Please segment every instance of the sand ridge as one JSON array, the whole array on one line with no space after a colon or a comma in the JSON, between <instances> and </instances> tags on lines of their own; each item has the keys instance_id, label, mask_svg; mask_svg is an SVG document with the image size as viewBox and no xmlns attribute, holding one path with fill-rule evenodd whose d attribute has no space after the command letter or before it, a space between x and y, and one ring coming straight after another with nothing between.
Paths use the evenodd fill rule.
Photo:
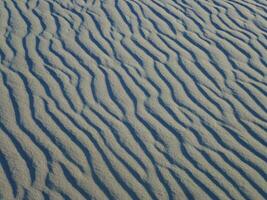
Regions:
<instances>
[{"instance_id":1,"label":"sand ridge","mask_svg":"<svg viewBox=\"0 0 267 200\"><path fill-rule=\"evenodd\" d=\"M20 199L40 200L83 199L103 199L125 200L129 199L218 200L262 200L267 198L267 81L266 77L267 55L267 2L262 0L79 0L0 0L0 198L7 200Z\"/></svg>"}]
</instances>

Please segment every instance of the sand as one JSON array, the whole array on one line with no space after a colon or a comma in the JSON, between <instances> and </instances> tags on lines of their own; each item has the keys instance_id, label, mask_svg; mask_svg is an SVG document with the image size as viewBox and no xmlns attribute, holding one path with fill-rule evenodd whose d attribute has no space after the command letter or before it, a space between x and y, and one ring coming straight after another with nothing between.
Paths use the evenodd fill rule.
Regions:
<instances>
[{"instance_id":1,"label":"sand","mask_svg":"<svg viewBox=\"0 0 267 200\"><path fill-rule=\"evenodd\" d=\"M138 200L186 200L260 200L267 199L267 0L0 0L0 199L7 200L70 200L91 199Z\"/></svg>"}]
</instances>

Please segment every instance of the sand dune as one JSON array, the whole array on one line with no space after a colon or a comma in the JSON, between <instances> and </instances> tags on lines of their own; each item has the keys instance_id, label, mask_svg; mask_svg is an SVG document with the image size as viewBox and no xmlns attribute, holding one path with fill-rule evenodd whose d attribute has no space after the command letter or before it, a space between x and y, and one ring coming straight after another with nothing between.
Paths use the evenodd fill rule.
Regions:
<instances>
[{"instance_id":1,"label":"sand dune","mask_svg":"<svg viewBox=\"0 0 267 200\"><path fill-rule=\"evenodd\" d=\"M267 0L23 0L0 0L0 199L8 200L21 199L40 200L51 200L109 199L120 200L134 199L213 200L259 200L267 199L267 57Z\"/></svg>"}]
</instances>

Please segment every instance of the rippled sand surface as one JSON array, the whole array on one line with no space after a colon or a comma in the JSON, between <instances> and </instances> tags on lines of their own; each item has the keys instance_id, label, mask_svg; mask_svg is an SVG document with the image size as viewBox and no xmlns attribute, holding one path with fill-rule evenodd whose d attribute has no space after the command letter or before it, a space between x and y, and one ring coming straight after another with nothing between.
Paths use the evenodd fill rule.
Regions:
<instances>
[{"instance_id":1,"label":"rippled sand surface","mask_svg":"<svg viewBox=\"0 0 267 200\"><path fill-rule=\"evenodd\" d=\"M78 200L82 199L111 200L187 200L263 200L267 198L267 14L267 0L262 0L0 0L0 200Z\"/></svg>"}]
</instances>

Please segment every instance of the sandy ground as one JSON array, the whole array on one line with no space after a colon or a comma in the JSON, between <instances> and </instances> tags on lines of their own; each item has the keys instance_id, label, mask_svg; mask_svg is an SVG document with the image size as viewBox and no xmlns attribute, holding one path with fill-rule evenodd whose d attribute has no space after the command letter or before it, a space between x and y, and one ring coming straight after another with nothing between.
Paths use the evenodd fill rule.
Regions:
<instances>
[{"instance_id":1,"label":"sandy ground","mask_svg":"<svg viewBox=\"0 0 267 200\"><path fill-rule=\"evenodd\" d=\"M122 200L168 200L263 200L267 198L267 0L262 0L0 0L0 199L7 200L70 200L90 199L103 200L107 199Z\"/></svg>"}]
</instances>

